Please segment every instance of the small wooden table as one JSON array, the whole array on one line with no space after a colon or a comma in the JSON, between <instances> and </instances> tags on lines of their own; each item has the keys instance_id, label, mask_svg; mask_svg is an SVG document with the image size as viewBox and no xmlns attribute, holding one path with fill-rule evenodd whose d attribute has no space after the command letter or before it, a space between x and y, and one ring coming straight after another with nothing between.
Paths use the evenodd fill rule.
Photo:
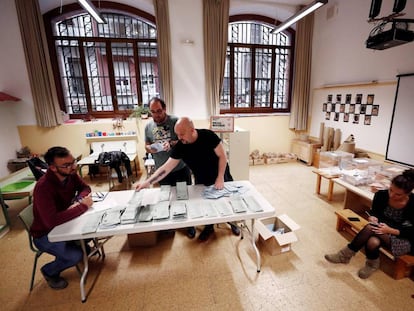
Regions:
<instances>
[{"instance_id":1,"label":"small wooden table","mask_svg":"<svg viewBox=\"0 0 414 311\"><path fill-rule=\"evenodd\" d=\"M312 172L316 174L317 176L315 192L318 194L320 194L321 183L322 177L328 180L329 184L328 185L328 190L327 197L328 201L332 201L334 183L333 179L336 178L337 178L341 175L337 174L332 174L324 172L320 170L313 170Z\"/></svg>"}]
</instances>

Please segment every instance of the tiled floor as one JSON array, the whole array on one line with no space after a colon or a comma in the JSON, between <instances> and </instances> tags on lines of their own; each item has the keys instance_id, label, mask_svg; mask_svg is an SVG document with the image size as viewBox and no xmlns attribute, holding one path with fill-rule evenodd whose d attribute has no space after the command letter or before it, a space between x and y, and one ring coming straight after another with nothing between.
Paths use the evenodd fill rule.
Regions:
<instances>
[{"instance_id":1,"label":"tiled floor","mask_svg":"<svg viewBox=\"0 0 414 311\"><path fill-rule=\"evenodd\" d=\"M294 243L291 252L271 257L262 249L262 272L256 273L255 258L247 237L243 241L232 235L228 225L223 225L217 230L214 237L206 243L188 239L183 232L161 235L156 246L130 249L124 236L111 239L106 246L106 258L104 262L93 263L87 285L89 298L85 304L80 303L79 277L75 269L66 270L62 275L69 280L69 288L57 292L49 288L39 272L39 267L51 258L45 255L40 258L33 291L29 293L29 284L33 260L33 256L28 247L26 234L16 215L26 202L11 202L10 213L12 220L12 230L0 240L0 257L1 263L0 310L188 310L348 310L412 310L414 305L414 282L410 279L395 281L381 271L375 273L371 278L364 280L358 279L357 271L364 263L364 256L360 253L347 265L332 265L322 258L325 253L335 251L345 245L346 240L336 232L334 211L341 208L344 192L339 186L335 186L332 204L314 194L316 176L311 172L312 168L299 163L286 163L267 166L251 167L250 180L257 188L275 207L278 214L286 213L302 227L297 232L298 242ZM103 182L92 184L97 190L108 186ZM328 186L323 182L322 193L326 192Z\"/></svg>"}]
</instances>

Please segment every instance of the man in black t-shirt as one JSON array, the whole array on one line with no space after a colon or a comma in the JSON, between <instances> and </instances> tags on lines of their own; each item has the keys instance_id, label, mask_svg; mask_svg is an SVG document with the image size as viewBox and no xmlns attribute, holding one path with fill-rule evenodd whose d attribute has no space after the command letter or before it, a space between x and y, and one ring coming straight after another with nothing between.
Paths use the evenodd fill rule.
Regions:
<instances>
[{"instance_id":1,"label":"man in black t-shirt","mask_svg":"<svg viewBox=\"0 0 414 311\"><path fill-rule=\"evenodd\" d=\"M175 131L179 140L173 149L168 160L148 179L142 183L138 184L136 188L138 190L146 188L162 179L182 160L183 160L193 173L196 184L214 185L216 189L223 189L224 182L233 180L230 171L225 151L220 139L213 131L205 129L195 129L192 121L188 117L183 117L176 122ZM200 233L199 240L203 241L207 240L214 231L213 225L206 225L203 231ZM190 238L195 237L195 227L187 228L187 233ZM239 235L240 231L237 226L230 224L232 231L235 235Z\"/></svg>"}]
</instances>

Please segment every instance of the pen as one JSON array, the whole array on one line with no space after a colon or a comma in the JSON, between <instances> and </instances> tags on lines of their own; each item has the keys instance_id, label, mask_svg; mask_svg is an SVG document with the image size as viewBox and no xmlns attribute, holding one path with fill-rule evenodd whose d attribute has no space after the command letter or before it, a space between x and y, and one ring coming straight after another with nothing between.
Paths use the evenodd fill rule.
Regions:
<instances>
[{"instance_id":1,"label":"pen","mask_svg":"<svg viewBox=\"0 0 414 311\"><path fill-rule=\"evenodd\" d=\"M371 217L371 214L367 211L364 212L369 216L367 217Z\"/></svg>"}]
</instances>

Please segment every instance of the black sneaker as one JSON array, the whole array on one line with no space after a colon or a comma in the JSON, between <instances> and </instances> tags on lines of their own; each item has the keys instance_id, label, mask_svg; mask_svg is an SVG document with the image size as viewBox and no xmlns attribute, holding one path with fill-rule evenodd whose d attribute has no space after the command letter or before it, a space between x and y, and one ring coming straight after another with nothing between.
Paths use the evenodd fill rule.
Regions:
<instances>
[{"instance_id":1,"label":"black sneaker","mask_svg":"<svg viewBox=\"0 0 414 311\"><path fill-rule=\"evenodd\" d=\"M208 240L210 236L214 233L214 226L212 225L206 225L202 232L200 234L198 238L198 240L203 242Z\"/></svg>"},{"instance_id":2,"label":"black sneaker","mask_svg":"<svg viewBox=\"0 0 414 311\"><path fill-rule=\"evenodd\" d=\"M42 269L41 270L41 271L43 275L49 286L50 287L57 290L66 288L68 286L68 282L63 278L59 276L49 276L44 273Z\"/></svg>"},{"instance_id":3,"label":"black sneaker","mask_svg":"<svg viewBox=\"0 0 414 311\"><path fill-rule=\"evenodd\" d=\"M231 226L232 233L237 236L241 235L240 234L240 228L237 226L231 223L228 224Z\"/></svg>"},{"instance_id":4,"label":"black sneaker","mask_svg":"<svg viewBox=\"0 0 414 311\"><path fill-rule=\"evenodd\" d=\"M190 227L186 229L187 233L187 236L191 239L193 239L194 238L196 234L196 230L195 227Z\"/></svg>"}]
</instances>

